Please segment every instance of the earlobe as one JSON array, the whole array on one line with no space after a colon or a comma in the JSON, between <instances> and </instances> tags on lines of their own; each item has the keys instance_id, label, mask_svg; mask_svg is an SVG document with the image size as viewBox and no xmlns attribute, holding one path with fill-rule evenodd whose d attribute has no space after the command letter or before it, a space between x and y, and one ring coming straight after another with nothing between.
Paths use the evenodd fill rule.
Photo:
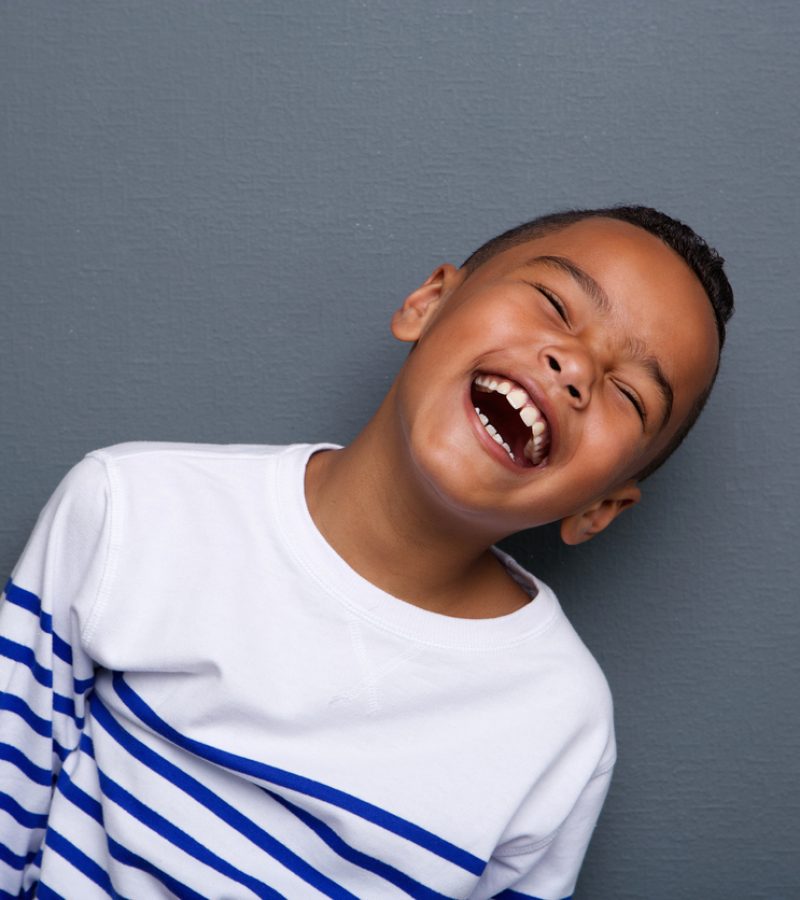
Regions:
<instances>
[{"instance_id":1,"label":"earlobe","mask_svg":"<svg viewBox=\"0 0 800 900\"><path fill-rule=\"evenodd\" d=\"M638 503L641 498L641 492L637 484L632 481L621 486L581 511L563 519L560 525L560 533L563 542L569 545L576 545L587 541L604 530L626 509Z\"/></svg>"},{"instance_id":2,"label":"earlobe","mask_svg":"<svg viewBox=\"0 0 800 900\"><path fill-rule=\"evenodd\" d=\"M434 317L443 300L462 279L462 271L449 264L442 264L420 286L407 296L402 305L393 315L391 327L394 337L401 341L414 342L418 340Z\"/></svg>"}]
</instances>

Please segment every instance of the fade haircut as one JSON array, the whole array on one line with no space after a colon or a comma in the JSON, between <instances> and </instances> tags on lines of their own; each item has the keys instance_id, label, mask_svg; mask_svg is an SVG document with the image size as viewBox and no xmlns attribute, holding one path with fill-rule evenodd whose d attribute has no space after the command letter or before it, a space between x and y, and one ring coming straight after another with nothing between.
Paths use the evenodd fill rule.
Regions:
<instances>
[{"instance_id":1,"label":"fade haircut","mask_svg":"<svg viewBox=\"0 0 800 900\"><path fill-rule=\"evenodd\" d=\"M658 469L681 444L696 421L705 405L718 372L720 356L726 334L726 324L733 313L733 291L724 270L724 259L686 224L658 210L643 206L618 206L605 208L562 211L542 216L511 229L487 241L467 258L461 267L470 274L500 252L587 219L596 218L608 218L623 221L648 231L681 256L700 282L712 307L717 328L719 353L712 378L705 390L699 395L667 447L646 467L636 475L637 480L642 480Z\"/></svg>"}]
</instances>

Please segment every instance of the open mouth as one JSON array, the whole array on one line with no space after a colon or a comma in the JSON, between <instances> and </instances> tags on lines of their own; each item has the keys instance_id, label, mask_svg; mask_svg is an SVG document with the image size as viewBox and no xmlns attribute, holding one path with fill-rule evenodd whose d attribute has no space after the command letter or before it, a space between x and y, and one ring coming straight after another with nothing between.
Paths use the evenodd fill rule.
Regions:
<instances>
[{"instance_id":1,"label":"open mouth","mask_svg":"<svg viewBox=\"0 0 800 900\"><path fill-rule=\"evenodd\" d=\"M525 390L519 385L503 376L480 373L474 379L471 389L471 397L475 411L482 425L492 439L506 451L511 461L516 465L523 468L539 466L546 460L551 444L549 423Z\"/></svg>"}]
</instances>

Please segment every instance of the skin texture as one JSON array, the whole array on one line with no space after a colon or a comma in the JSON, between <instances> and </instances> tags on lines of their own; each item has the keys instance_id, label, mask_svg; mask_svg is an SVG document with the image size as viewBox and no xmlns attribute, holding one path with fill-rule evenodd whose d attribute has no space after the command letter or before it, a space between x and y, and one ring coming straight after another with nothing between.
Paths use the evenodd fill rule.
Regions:
<instances>
[{"instance_id":1,"label":"skin texture","mask_svg":"<svg viewBox=\"0 0 800 900\"><path fill-rule=\"evenodd\" d=\"M571 544L592 538L641 497L634 475L666 445L713 376L718 352L713 312L698 279L677 254L643 229L610 219L589 219L502 252L471 273L443 264L406 299L391 321L395 338L416 344L375 416L349 448L315 455L309 467L305 486L310 512L323 536L356 571L388 592L436 612L465 617L488 617L508 613L528 601L489 552L490 545L517 531L560 520L562 539ZM504 376L522 384L549 420L554 438L547 462L535 468L516 467L486 433L475 415L469 389L479 372ZM578 278L542 256L564 258L592 278L607 296L608 308L601 308ZM673 401L668 413L653 368L654 360L672 387ZM645 411L645 423L632 399Z\"/></svg>"}]
</instances>

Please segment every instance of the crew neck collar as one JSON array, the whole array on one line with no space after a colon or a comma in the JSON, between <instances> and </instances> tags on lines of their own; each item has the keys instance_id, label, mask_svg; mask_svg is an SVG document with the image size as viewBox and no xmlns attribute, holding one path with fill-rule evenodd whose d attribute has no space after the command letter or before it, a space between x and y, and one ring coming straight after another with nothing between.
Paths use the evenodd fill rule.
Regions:
<instances>
[{"instance_id":1,"label":"crew neck collar","mask_svg":"<svg viewBox=\"0 0 800 900\"><path fill-rule=\"evenodd\" d=\"M278 458L270 488L278 521L278 532L287 551L319 587L354 614L380 628L419 642L438 646L471 650L491 650L511 646L534 638L549 628L561 613L558 602L550 589L507 554L497 548L492 548L509 573L533 599L520 609L500 617L480 619L457 618L423 609L385 592L361 576L330 546L316 526L309 512L304 487L306 467L311 456L318 451L341 449L337 444L291 444Z\"/></svg>"}]
</instances>

